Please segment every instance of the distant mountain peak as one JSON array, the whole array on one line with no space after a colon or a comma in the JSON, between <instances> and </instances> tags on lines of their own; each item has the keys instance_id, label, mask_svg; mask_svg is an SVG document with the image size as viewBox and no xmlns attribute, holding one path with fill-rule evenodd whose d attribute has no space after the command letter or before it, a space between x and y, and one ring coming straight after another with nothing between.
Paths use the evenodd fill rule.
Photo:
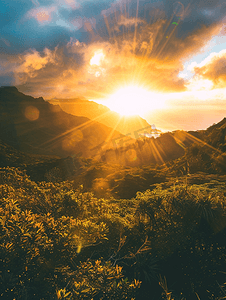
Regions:
<instances>
[{"instance_id":1,"label":"distant mountain peak","mask_svg":"<svg viewBox=\"0 0 226 300\"><path fill-rule=\"evenodd\" d=\"M215 124L215 123L207 128L207 131L211 131L217 128L226 127L226 117L224 117L221 121Z\"/></svg>"}]
</instances>

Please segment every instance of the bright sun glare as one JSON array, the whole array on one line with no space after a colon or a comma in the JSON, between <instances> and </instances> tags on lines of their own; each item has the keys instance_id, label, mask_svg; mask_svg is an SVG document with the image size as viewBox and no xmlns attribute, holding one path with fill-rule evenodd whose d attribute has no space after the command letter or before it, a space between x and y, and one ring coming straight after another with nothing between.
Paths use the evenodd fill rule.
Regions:
<instances>
[{"instance_id":1,"label":"bright sun glare","mask_svg":"<svg viewBox=\"0 0 226 300\"><path fill-rule=\"evenodd\" d=\"M92 57L90 61L90 65L95 65L99 66L101 62L104 58L105 56L102 51L103 50L98 50L100 51L95 52L94 56Z\"/></svg>"},{"instance_id":2,"label":"bright sun glare","mask_svg":"<svg viewBox=\"0 0 226 300\"><path fill-rule=\"evenodd\" d=\"M141 116L150 111L164 107L165 101L163 95L151 92L141 87L137 86L128 86L118 90L118 91L111 96L105 101L104 105L108 106L111 110L115 111L120 114L126 116L139 115Z\"/></svg>"}]
</instances>

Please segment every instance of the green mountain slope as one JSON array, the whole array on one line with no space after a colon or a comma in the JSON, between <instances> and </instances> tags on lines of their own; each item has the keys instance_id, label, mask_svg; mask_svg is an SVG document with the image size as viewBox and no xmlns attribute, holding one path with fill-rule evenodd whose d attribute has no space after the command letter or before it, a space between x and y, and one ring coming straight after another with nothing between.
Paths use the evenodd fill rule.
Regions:
<instances>
[{"instance_id":1,"label":"green mountain slope","mask_svg":"<svg viewBox=\"0 0 226 300\"><path fill-rule=\"evenodd\" d=\"M74 157L61 158L57 156L53 156L34 154L22 152L7 144L0 140L0 168L9 167L17 167L22 170L26 170L27 175L29 175L33 181L60 181L65 180L71 177L80 173L86 160L84 158L84 162L78 157L74 156Z\"/></svg>"},{"instance_id":2,"label":"green mountain slope","mask_svg":"<svg viewBox=\"0 0 226 300\"><path fill-rule=\"evenodd\" d=\"M204 172L215 174L226 174L226 118L220 121L220 122L209 127L205 130L196 131L192 131L188 132L186 136L193 142L186 150L184 155L176 160L172 163L170 168L178 175L189 173Z\"/></svg>"},{"instance_id":3,"label":"green mountain slope","mask_svg":"<svg viewBox=\"0 0 226 300\"><path fill-rule=\"evenodd\" d=\"M63 111L59 106L55 106L45 101L41 97L37 99L19 92L15 87L1 87L0 92L0 139L6 143L24 152L49 155L56 155L63 157L80 153L85 157L94 156L98 154L99 150L98 146L105 142L107 138L110 140L118 137L122 135L116 131L112 132L112 129L97 122L84 117L73 116Z\"/></svg>"}]
</instances>

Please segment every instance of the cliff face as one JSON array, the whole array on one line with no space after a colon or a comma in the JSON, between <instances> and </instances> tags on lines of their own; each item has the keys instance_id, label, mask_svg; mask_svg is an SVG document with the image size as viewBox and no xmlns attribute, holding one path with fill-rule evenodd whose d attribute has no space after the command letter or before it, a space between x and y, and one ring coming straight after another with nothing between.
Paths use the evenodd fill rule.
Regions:
<instances>
[{"instance_id":1,"label":"cliff face","mask_svg":"<svg viewBox=\"0 0 226 300\"><path fill-rule=\"evenodd\" d=\"M80 153L85 157L94 156L98 154L95 147L104 142L111 134L113 139L121 135L117 132L112 133L112 129L97 122L91 120L85 117L77 116L73 116L65 112L58 106L53 105L45 101L42 97L38 98L34 98L21 93L14 87L0 87L0 139L6 143L22 151L39 154L56 155L63 157Z\"/></svg>"}]
</instances>

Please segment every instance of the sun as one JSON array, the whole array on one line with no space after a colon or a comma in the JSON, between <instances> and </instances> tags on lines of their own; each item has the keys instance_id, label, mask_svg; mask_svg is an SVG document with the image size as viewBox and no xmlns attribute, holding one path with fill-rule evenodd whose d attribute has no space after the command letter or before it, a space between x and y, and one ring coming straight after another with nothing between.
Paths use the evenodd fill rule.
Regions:
<instances>
[{"instance_id":1,"label":"sun","mask_svg":"<svg viewBox=\"0 0 226 300\"><path fill-rule=\"evenodd\" d=\"M104 105L108 106L112 110L118 113L123 116L141 115L141 116L150 111L164 107L165 102L162 95L149 91L143 88L138 86L133 85L131 86L127 86L119 89L104 102Z\"/></svg>"},{"instance_id":2,"label":"sun","mask_svg":"<svg viewBox=\"0 0 226 300\"><path fill-rule=\"evenodd\" d=\"M99 66L105 57L105 55L104 55L102 50L98 50L100 51L96 51L93 57L92 57L90 61L90 65L92 66L94 65Z\"/></svg>"}]
</instances>

